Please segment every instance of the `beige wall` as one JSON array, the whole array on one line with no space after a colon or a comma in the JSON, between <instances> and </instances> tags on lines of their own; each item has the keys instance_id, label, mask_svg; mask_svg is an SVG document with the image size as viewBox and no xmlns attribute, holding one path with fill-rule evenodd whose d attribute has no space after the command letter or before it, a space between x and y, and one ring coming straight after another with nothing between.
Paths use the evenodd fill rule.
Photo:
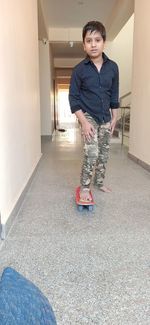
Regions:
<instances>
[{"instance_id":1,"label":"beige wall","mask_svg":"<svg viewBox=\"0 0 150 325\"><path fill-rule=\"evenodd\" d=\"M149 67L150 51L150 37L149 33L150 29L150 19L149 15L150 9L150 0L135 0L135 21L134 36L133 59L133 74L132 97L131 122L130 140L129 153L130 153L150 166L150 71Z\"/></svg>"},{"instance_id":2,"label":"beige wall","mask_svg":"<svg viewBox=\"0 0 150 325\"><path fill-rule=\"evenodd\" d=\"M51 134L53 133L54 129L54 94L55 90L54 81L54 60L53 58L51 45L49 43L49 52L50 68L50 97L51 113Z\"/></svg>"},{"instance_id":3,"label":"beige wall","mask_svg":"<svg viewBox=\"0 0 150 325\"><path fill-rule=\"evenodd\" d=\"M57 68L71 68L75 66L77 64L82 60L84 59L82 58L54 58L54 67Z\"/></svg>"},{"instance_id":4,"label":"beige wall","mask_svg":"<svg viewBox=\"0 0 150 325\"><path fill-rule=\"evenodd\" d=\"M47 30L43 14L41 6L41 4L40 0L37 1L38 5L38 36L39 40L46 39L48 39L48 30Z\"/></svg>"},{"instance_id":5,"label":"beige wall","mask_svg":"<svg viewBox=\"0 0 150 325\"><path fill-rule=\"evenodd\" d=\"M48 35L49 33L49 40L52 41L67 41L65 42L74 41L82 41L82 28L49 28Z\"/></svg>"},{"instance_id":6,"label":"beige wall","mask_svg":"<svg viewBox=\"0 0 150 325\"><path fill-rule=\"evenodd\" d=\"M112 60L116 61L119 67L120 83L120 97L131 91L132 83L132 67L133 47L133 37L134 19L134 15L132 15L128 21L122 29L114 40L115 41L107 43L106 51Z\"/></svg>"},{"instance_id":7,"label":"beige wall","mask_svg":"<svg viewBox=\"0 0 150 325\"><path fill-rule=\"evenodd\" d=\"M37 0L17 0L9 1L1 0L0 23L0 202L1 222L5 224L20 195L25 187L41 156L40 133L40 119L39 96L39 77L38 54L38 37L37 14Z\"/></svg>"}]
</instances>

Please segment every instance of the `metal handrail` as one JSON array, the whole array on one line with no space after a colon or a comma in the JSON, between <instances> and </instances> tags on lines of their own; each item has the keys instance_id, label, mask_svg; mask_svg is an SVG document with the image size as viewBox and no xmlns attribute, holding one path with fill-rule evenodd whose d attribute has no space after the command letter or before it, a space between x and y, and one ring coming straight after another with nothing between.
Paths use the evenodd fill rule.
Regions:
<instances>
[{"instance_id":1,"label":"metal handrail","mask_svg":"<svg viewBox=\"0 0 150 325\"><path fill-rule=\"evenodd\" d=\"M122 124L121 122L122 126L121 131L122 142L121 142L123 146L123 139L124 137L128 137L129 139L129 135L125 134L125 126L128 125L128 126L130 125L125 122L126 113L126 109L130 110L130 106L128 104L127 106L123 106L119 107L121 108L121 116Z\"/></svg>"},{"instance_id":2,"label":"metal handrail","mask_svg":"<svg viewBox=\"0 0 150 325\"><path fill-rule=\"evenodd\" d=\"M123 100L124 99L132 94L130 93L132 92L129 92L120 97L120 101L121 117L121 134L122 140L121 142L123 146L123 139L125 135L125 137L129 137L129 136L125 134L125 123L126 125L125 121L126 109L130 110L130 105L128 104L124 106L125 105L121 105L121 104Z\"/></svg>"},{"instance_id":3,"label":"metal handrail","mask_svg":"<svg viewBox=\"0 0 150 325\"><path fill-rule=\"evenodd\" d=\"M120 101L121 100L125 98L130 95L131 95L131 92L129 92L124 95L120 97Z\"/></svg>"}]
</instances>

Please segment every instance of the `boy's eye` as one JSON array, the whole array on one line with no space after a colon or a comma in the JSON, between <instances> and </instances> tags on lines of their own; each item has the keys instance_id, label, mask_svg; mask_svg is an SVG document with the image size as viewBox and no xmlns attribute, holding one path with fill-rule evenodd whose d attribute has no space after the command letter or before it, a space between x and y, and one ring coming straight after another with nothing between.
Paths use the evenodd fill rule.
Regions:
<instances>
[{"instance_id":1,"label":"boy's eye","mask_svg":"<svg viewBox=\"0 0 150 325\"><path fill-rule=\"evenodd\" d=\"M86 43L91 43L93 40L90 39L86 39ZM99 42L103 39L100 38L98 38L94 40L96 41L94 42Z\"/></svg>"}]
</instances>

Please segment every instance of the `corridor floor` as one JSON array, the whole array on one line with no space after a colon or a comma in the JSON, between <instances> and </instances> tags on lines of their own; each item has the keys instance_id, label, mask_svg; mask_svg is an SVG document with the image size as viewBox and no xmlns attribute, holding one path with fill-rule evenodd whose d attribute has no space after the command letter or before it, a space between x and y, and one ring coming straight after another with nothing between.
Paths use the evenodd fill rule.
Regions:
<instances>
[{"instance_id":1,"label":"corridor floor","mask_svg":"<svg viewBox=\"0 0 150 325\"><path fill-rule=\"evenodd\" d=\"M113 192L108 194L93 189L96 206L94 212L78 212L74 200L74 191L79 182L81 151L80 137L77 129L69 129L65 133L58 132L52 142L46 141L41 145L43 154L36 174L22 206L6 239L1 246L0 255L0 270L9 265L13 267L37 285L48 298L54 310L58 325L97 325L150 325L150 174L127 157L127 149L121 147L120 143L112 143L109 162L107 169L106 183L112 187Z\"/></svg>"}]
</instances>

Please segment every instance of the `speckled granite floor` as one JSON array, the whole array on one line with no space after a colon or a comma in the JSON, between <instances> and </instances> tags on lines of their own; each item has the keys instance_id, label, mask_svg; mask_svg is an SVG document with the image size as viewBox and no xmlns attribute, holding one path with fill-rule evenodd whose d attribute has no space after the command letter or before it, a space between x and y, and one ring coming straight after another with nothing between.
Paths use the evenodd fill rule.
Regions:
<instances>
[{"instance_id":1,"label":"speckled granite floor","mask_svg":"<svg viewBox=\"0 0 150 325\"><path fill-rule=\"evenodd\" d=\"M66 132L57 134L51 143L47 141L43 144L43 155L38 170L18 216L7 238L1 247L0 256L0 271L6 266L12 266L36 284L48 298L52 305L59 325L97 325L150 325L150 174L127 158L127 149L122 149L119 143L112 143L110 160L108 164L106 181L113 189L112 194L105 194L94 189L93 192L96 203L95 212L78 212L74 200L74 190L78 183L80 168L80 158L81 148L77 130L70 129Z\"/></svg>"}]
</instances>

